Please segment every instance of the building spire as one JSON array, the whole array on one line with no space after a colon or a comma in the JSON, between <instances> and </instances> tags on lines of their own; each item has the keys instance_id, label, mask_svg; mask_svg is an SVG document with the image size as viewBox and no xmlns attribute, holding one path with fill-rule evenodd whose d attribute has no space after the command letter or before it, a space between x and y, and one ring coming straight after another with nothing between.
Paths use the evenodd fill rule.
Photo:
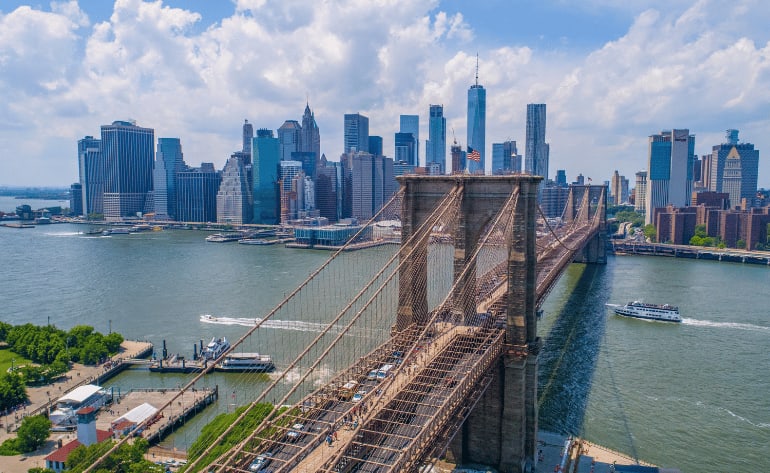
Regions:
<instances>
[{"instance_id":1,"label":"building spire","mask_svg":"<svg viewBox=\"0 0 770 473\"><path fill-rule=\"evenodd\" d=\"M475 84L477 87L478 85L478 78L479 60L479 56L477 51L476 60L477 58L476 65Z\"/></svg>"}]
</instances>

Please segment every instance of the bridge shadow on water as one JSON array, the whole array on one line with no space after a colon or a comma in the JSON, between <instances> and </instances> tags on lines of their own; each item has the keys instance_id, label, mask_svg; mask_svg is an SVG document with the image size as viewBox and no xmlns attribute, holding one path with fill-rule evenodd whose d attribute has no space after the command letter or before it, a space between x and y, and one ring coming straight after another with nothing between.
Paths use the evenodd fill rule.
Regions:
<instances>
[{"instance_id":1,"label":"bridge shadow on water","mask_svg":"<svg viewBox=\"0 0 770 473\"><path fill-rule=\"evenodd\" d=\"M538 384L539 406L539 427L544 430L566 434L580 434L605 331L606 307L610 291L612 269L606 265L589 264L584 266L578 277L566 273L563 278L574 277L576 281L566 281L573 289L557 314L547 315L556 318L544 340L544 346L540 356ZM557 294L558 286L551 296Z\"/></svg>"}]
</instances>

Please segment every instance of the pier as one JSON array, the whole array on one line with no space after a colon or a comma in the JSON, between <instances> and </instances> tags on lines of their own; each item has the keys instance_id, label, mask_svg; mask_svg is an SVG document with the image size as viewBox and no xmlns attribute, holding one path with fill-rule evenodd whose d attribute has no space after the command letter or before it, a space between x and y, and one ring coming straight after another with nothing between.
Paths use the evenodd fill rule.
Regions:
<instances>
[{"instance_id":1,"label":"pier","mask_svg":"<svg viewBox=\"0 0 770 473\"><path fill-rule=\"evenodd\" d=\"M152 444L156 444L186 422L190 418L218 399L218 387L208 389L198 389L185 391L167 408L157 413L153 419L148 422L139 435L147 440ZM179 394L181 390L169 389L134 389L114 401L111 406L102 409L97 417L97 428L101 430L109 430L113 427L116 420L133 409L146 403L158 408L170 401ZM119 436L120 432L114 434Z\"/></svg>"}]
</instances>

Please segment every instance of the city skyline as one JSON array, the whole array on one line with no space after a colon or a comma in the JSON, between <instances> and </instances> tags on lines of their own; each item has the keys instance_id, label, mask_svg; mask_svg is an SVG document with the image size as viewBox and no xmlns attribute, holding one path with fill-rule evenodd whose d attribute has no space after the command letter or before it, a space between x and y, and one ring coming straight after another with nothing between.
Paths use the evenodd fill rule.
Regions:
<instances>
[{"instance_id":1,"label":"city skyline","mask_svg":"<svg viewBox=\"0 0 770 473\"><path fill-rule=\"evenodd\" d=\"M333 5L292 4L288 6L259 2L203 2L119 0L115 3L90 1L54 3L52 7L26 7L22 1L7 1L0 8L0 50L5 57L0 87L6 100L0 106L0 185L66 186L78 180L76 141L103 123L132 119L155 130L156 137L179 137L188 163L213 162L219 170L233 151L243 148L237 129L246 117L256 128L278 129L285 120L298 120L309 101L322 134L321 152L335 162L342 152L343 114L357 112L370 118L370 134L384 137L384 150L392 150L399 114L413 114L421 117L418 149L424 150L430 104L443 103L449 146L455 137L465 147L467 90L474 82L476 53L479 57L479 78L487 90L486 155L491 156L491 143L525 140L526 103L546 103L549 110L550 173L565 168L570 182L579 172L601 183L616 169L627 177L646 167L647 136L664 129L687 128L697 136L695 154L703 155L722 142L725 129L741 129L741 139L768 150L770 121L765 112L770 101L767 21L770 15L758 1L654 1L620 6L597 0L570 6L555 1L513 6L498 0L471 8L458 1L408 3L385 18L377 2L351 2L344 13ZM770 168L760 161L758 186L770 186ZM377 33L359 41L360 24ZM506 13L516 13L518 28L509 28Z\"/></svg>"}]
</instances>

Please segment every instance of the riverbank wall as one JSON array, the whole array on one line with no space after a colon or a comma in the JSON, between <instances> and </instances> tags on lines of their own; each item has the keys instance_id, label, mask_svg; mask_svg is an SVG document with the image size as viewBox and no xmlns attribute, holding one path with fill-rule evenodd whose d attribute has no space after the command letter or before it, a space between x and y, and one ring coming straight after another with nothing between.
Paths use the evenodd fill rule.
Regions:
<instances>
[{"instance_id":1,"label":"riverbank wall","mask_svg":"<svg viewBox=\"0 0 770 473\"><path fill-rule=\"evenodd\" d=\"M677 245L658 243L643 243L619 241L613 241L611 245L613 253L619 255L638 255L659 256L717 261L770 266L770 252L739 250L741 249L723 249L683 245Z\"/></svg>"}]
</instances>

